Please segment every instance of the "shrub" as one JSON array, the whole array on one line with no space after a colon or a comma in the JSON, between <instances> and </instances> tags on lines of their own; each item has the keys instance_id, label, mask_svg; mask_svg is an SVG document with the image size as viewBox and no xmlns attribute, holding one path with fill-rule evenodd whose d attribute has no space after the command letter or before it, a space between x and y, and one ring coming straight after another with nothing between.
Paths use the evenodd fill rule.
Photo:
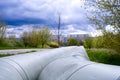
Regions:
<instances>
[{"instance_id":1,"label":"shrub","mask_svg":"<svg viewBox=\"0 0 120 80\"><path fill-rule=\"evenodd\" d=\"M9 42L5 39L0 39L0 47L5 47L3 48L12 47L11 43L10 45Z\"/></svg>"},{"instance_id":2,"label":"shrub","mask_svg":"<svg viewBox=\"0 0 120 80\"><path fill-rule=\"evenodd\" d=\"M88 37L85 39L84 46L85 47L91 49L92 48L92 44L93 40L92 37Z\"/></svg>"},{"instance_id":3,"label":"shrub","mask_svg":"<svg viewBox=\"0 0 120 80\"><path fill-rule=\"evenodd\" d=\"M91 61L102 63L116 65L120 65L120 55L117 55L119 54L112 50L94 50L90 49L92 50L87 50L88 55Z\"/></svg>"},{"instance_id":4,"label":"shrub","mask_svg":"<svg viewBox=\"0 0 120 80\"><path fill-rule=\"evenodd\" d=\"M0 54L0 57L5 57L15 55L13 54Z\"/></svg>"},{"instance_id":5,"label":"shrub","mask_svg":"<svg viewBox=\"0 0 120 80\"><path fill-rule=\"evenodd\" d=\"M70 46L78 46L79 45L79 41L77 39L73 38L69 38L67 41L67 45Z\"/></svg>"},{"instance_id":6,"label":"shrub","mask_svg":"<svg viewBox=\"0 0 120 80\"><path fill-rule=\"evenodd\" d=\"M44 48L50 48L50 46L46 44L45 43ZM37 48L43 48L42 45L38 45Z\"/></svg>"},{"instance_id":7,"label":"shrub","mask_svg":"<svg viewBox=\"0 0 120 80\"><path fill-rule=\"evenodd\" d=\"M49 42L48 45L53 48L58 48L59 46L60 45L56 42Z\"/></svg>"},{"instance_id":8,"label":"shrub","mask_svg":"<svg viewBox=\"0 0 120 80\"><path fill-rule=\"evenodd\" d=\"M20 41L18 40L14 40L15 45L14 43L14 45L15 47L19 47L24 48L24 44Z\"/></svg>"}]
</instances>

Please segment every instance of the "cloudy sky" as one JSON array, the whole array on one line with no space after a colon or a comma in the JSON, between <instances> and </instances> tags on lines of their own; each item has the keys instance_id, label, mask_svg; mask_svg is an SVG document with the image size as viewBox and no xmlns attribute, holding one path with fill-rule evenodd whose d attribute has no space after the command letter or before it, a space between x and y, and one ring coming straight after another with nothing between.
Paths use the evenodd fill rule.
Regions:
<instances>
[{"instance_id":1,"label":"cloudy sky","mask_svg":"<svg viewBox=\"0 0 120 80\"><path fill-rule=\"evenodd\" d=\"M0 16L2 16L3 21L5 21L7 25L7 33L10 34L17 34L17 36L23 32L24 31L29 31L34 25L38 27L48 26L50 29L55 30L57 27L58 18L58 14L62 15L61 16L61 25L62 23L61 30L62 30L64 34L73 33L78 33L85 34L87 33L93 36L100 34L96 29L94 25L94 28L90 23L88 19L86 17L86 12L84 8L80 6L82 6L84 2L84 0L0 0Z\"/></svg>"}]
</instances>

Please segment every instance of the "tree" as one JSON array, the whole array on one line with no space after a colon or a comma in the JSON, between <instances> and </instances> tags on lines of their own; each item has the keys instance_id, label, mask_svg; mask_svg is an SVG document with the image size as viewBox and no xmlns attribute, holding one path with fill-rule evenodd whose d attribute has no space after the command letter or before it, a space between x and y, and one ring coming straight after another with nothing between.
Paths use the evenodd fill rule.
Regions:
<instances>
[{"instance_id":1,"label":"tree","mask_svg":"<svg viewBox=\"0 0 120 80\"><path fill-rule=\"evenodd\" d=\"M21 36L22 42L23 42L25 47L28 47L29 45L29 41L30 43L29 39L30 40L29 38L30 36L28 32L23 32Z\"/></svg>"},{"instance_id":2,"label":"tree","mask_svg":"<svg viewBox=\"0 0 120 80\"><path fill-rule=\"evenodd\" d=\"M5 36L6 27L5 23L0 20L0 47L2 47L6 45L7 47L7 40L6 42L4 38Z\"/></svg>"},{"instance_id":3,"label":"tree","mask_svg":"<svg viewBox=\"0 0 120 80\"><path fill-rule=\"evenodd\" d=\"M91 49L92 47L92 41L93 41L91 37L87 37L85 40L84 46L87 48Z\"/></svg>"},{"instance_id":4,"label":"tree","mask_svg":"<svg viewBox=\"0 0 120 80\"><path fill-rule=\"evenodd\" d=\"M0 39L4 38L6 29L6 27L5 23L3 23L0 19Z\"/></svg>"},{"instance_id":5,"label":"tree","mask_svg":"<svg viewBox=\"0 0 120 80\"><path fill-rule=\"evenodd\" d=\"M15 35L9 35L8 39L9 37L9 40L8 41L11 46L11 47L16 48L23 48L24 46L23 42L21 40L17 39Z\"/></svg>"},{"instance_id":6,"label":"tree","mask_svg":"<svg viewBox=\"0 0 120 80\"><path fill-rule=\"evenodd\" d=\"M105 48L108 48L116 50L119 54L120 50L120 33L118 34L114 34L111 32L109 32L103 35L103 43Z\"/></svg>"},{"instance_id":7,"label":"tree","mask_svg":"<svg viewBox=\"0 0 120 80\"><path fill-rule=\"evenodd\" d=\"M43 27L43 29L42 27L38 33L39 41L41 43L38 43L42 45L42 49L46 43L47 45L47 43L50 39L52 34L48 28L47 27Z\"/></svg>"},{"instance_id":8,"label":"tree","mask_svg":"<svg viewBox=\"0 0 120 80\"><path fill-rule=\"evenodd\" d=\"M92 47L97 48L104 48L105 46L104 45L104 41L103 36L96 36L98 37L94 37L92 43Z\"/></svg>"},{"instance_id":9,"label":"tree","mask_svg":"<svg viewBox=\"0 0 120 80\"><path fill-rule=\"evenodd\" d=\"M38 39L39 41L38 31L34 28L33 27L32 31L29 32L29 46L33 47L37 47L39 43Z\"/></svg>"},{"instance_id":10,"label":"tree","mask_svg":"<svg viewBox=\"0 0 120 80\"><path fill-rule=\"evenodd\" d=\"M25 32L21 35L21 38L26 48L27 47L38 47L40 44L42 47L43 48L46 43L47 45L47 43L50 39L52 34L51 34L50 30L46 27L41 28L40 30L36 30L34 27L32 30L33 31Z\"/></svg>"},{"instance_id":11,"label":"tree","mask_svg":"<svg viewBox=\"0 0 120 80\"><path fill-rule=\"evenodd\" d=\"M103 33L104 43L106 43L105 46L109 46L109 48L113 49L119 52L120 52L118 49L119 48L120 50L120 38L118 38L120 35L120 1L118 0L93 0L86 2L86 5L89 5L86 7L86 11L87 9L88 13L92 13L88 15L89 20L94 24L96 25L98 29L101 29ZM110 32L106 30L106 26L107 26L110 25L114 30L111 32ZM89 8L91 5L92 9Z\"/></svg>"},{"instance_id":12,"label":"tree","mask_svg":"<svg viewBox=\"0 0 120 80\"><path fill-rule=\"evenodd\" d=\"M69 38L68 40L67 38L67 45L70 46L75 46L79 45L79 41L77 39L73 38Z\"/></svg>"},{"instance_id":13,"label":"tree","mask_svg":"<svg viewBox=\"0 0 120 80\"><path fill-rule=\"evenodd\" d=\"M89 1L88 1L86 5L89 4L86 9L88 12L88 17L92 23L93 23L99 27L99 29L105 30L105 28L108 24L109 25L113 26L114 29L118 31L120 31L120 1L118 0L91 0ZM92 8L93 9L90 9L90 5Z\"/></svg>"},{"instance_id":14,"label":"tree","mask_svg":"<svg viewBox=\"0 0 120 80\"><path fill-rule=\"evenodd\" d=\"M33 27L32 31L27 32L23 32L23 35L22 33L21 38L26 48L27 47L37 47L39 44L38 37L39 39L38 35L38 31L34 28Z\"/></svg>"}]
</instances>

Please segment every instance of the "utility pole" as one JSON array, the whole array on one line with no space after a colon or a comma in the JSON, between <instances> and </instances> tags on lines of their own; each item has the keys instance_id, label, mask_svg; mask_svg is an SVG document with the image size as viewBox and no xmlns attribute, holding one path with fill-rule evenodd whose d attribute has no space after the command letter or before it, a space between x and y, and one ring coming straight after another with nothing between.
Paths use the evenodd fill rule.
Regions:
<instances>
[{"instance_id":1,"label":"utility pole","mask_svg":"<svg viewBox=\"0 0 120 80\"><path fill-rule=\"evenodd\" d=\"M58 15L58 43L60 46L60 33L61 21L61 16L59 12Z\"/></svg>"}]
</instances>

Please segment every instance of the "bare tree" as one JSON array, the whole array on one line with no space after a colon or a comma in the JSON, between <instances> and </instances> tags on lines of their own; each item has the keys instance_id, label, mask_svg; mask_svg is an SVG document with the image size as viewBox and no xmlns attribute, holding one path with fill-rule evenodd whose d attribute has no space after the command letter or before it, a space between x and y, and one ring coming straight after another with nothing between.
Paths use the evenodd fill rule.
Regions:
<instances>
[{"instance_id":1,"label":"bare tree","mask_svg":"<svg viewBox=\"0 0 120 80\"><path fill-rule=\"evenodd\" d=\"M23 32L21 36L20 36L26 48L27 47L29 46L30 38L29 39L30 35L29 37L29 32Z\"/></svg>"},{"instance_id":2,"label":"bare tree","mask_svg":"<svg viewBox=\"0 0 120 80\"><path fill-rule=\"evenodd\" d=\"M3 37L4 39L6 28L5 22L4 24L0 19L0 36L1 40Z\"/></svg>"}]
</instances>

